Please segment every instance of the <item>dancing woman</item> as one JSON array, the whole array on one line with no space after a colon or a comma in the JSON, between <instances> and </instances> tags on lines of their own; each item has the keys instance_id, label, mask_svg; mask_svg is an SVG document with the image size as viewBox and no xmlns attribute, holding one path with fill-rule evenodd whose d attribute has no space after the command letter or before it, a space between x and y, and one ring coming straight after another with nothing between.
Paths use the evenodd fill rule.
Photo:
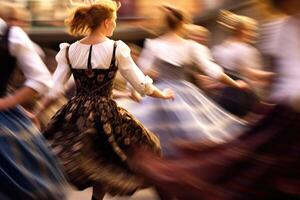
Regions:
<instances>
[{"instance_id":1,"label":"dancing woman","mask_svg":"<svg viewBox=\"0 0 300 200\"><path fill-rule=\"evenodd\" d=\"M31 41L26 34L21 28L13 26L8 26L0 17L0 114L0 199L16 199L33 200L40 199L59 200L64 199L64 177L58 166L57 161L49 151L42 136L38 130L27 116L23 108L18 105L34 99L39 94L45 93L52 84L51 77L45 65L37 54ZM7 86L16 65L17 61L27 80L23 87L17 90L12 94L7 94Z\"/></svg>"},{"instance_id":2,"label":"dancing woman","mask_svg":"<svg viewBox=\"0 0 300 200\"><path fill-rule=\"evenodd\" d=\"M44 134L60 161L66 174L68 181L81 190L93 186L93 199L103 199L106 192L112 195L131 195L138 189L145 187L144 181L133 173L127 162L134 147L141 146L160 156L160 144L158 139L124 109L120 108L112 98L113 83L117 70L124 76L139 93L162 99L174 99L174 93L170 90L161 91L154 86L151 79L143 74L132 60L129 47L123 41L115 41L108 38L113 34L116 24L118 5L115 1L105 0L96 3L78 7L66 21L71 33L75 35L85 35L83 39L71 44L63 43L56 57L58 65L54 75L55 86L48 96L55 98L63 90L63 86L72 73L76 83L77 91L76 95L56 113L45 129Z\"/></svg>"},{"instance_id":3,"label":"dancing woman","mask_svg":"<svg viewBox=\"0 0 300 200\"><path fill-rule=\"evenodd\" d=\"M242 82L236 82L224 73L221 67L214 63L209 54L208 48L194 41L185 39L181 35L187 21L185 14L179 9L168 6L163 6L164 16L164 21L167 28L167 32L158 38L146 40L145 46L138 64L151 74L155 74L157 86L161 88L169 87L175 90L176 98L174 101L163 101L147 97L142 100L139 104L133 103L124 105L127 109L149 129L154 133L158 135L160 139L164 156L175 156L177 152L172 148L172 143L176 140L197 140L208 139L220 143L235 138L245 128L245 124L238 118L228 113L217 105L196 86L186 81L185 68L193 65L203 72L216 80L240 89L244 86Z\"/></svg>"},{"instance_id":4,"label":"dancing woman","mask_svg":"<svg viewBox=\"0 0 300 200\"><path fill-rule=\"evenodd\" d=\"M263 98L263 89L260 85L261 82L266 81L271 77L271 74L262 71L262 59L258 50L252 46L257 37L257 21L249 17L234 14L229 11L221 11L218 23L228 32L229 36L220 44L212 48L213 55L217 63L224 68L225 72L232 78L236 80L243 80L248 83L253 91L243 91L230 87L226 87L221 91L219 97L215 99L222 107L234 114L240 116L245 116L253 107L257 102L258 104L259 96Z\"/></svg>"}]
</instances>

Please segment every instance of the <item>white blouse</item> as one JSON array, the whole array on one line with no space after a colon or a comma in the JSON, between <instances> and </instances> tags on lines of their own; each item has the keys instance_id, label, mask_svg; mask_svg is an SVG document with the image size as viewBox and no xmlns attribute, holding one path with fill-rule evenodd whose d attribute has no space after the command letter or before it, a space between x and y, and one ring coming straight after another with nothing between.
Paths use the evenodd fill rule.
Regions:
<instances>
[{"instance_id":1,"label":"white blouse","mask_svg":"<svg viewBox=\"0 0 300 200\"><path fill-rule=\"evenodd\" d=\"M52 86L52 82L51 75L47 68L35 50L35 48L32 42L27 35L21 28L17 27L11 27L9 35L9 53L17 59L18 65L24 74L27 80L24 85L33 89L41 94L47 92ZM7 26L5 22L0 18L0 34L4 34Z\"/></svg>"},{"instance_id":2,"label":"white blouse","mask_svg":"<svg viewBox=\"0 0 300 200\"><path fill-rule=\"evenodd\" d=\"M83 44L79 41L77 41L70 45L67 43L62 43L60 46L60 50L56 56L56 60L58 64L57 68L53 76L54 86L49 94L49 98L55 98L64 92L64 85L71 76L71 72L67 62L65 54L67 46L70 46L69 51L69 57L72 67L76 69L86 69L87 67L88 57L90 45ZM139 68L134 62L132 58L130 53L130 49L123 41L117 41L116 54L116 63L120 72L125 79L140 93L144 95L146 94L150 94L154 91L153 80L149 77L144 75L142 71ZM110 66L110 62L111 62L114 43L114 40L107 39L103 42L93 45L91 57L91 63L93 69L106 69Z\"/></svg>"},{"instance_id":3,"label":"white blouse","mask_svg":"<svg viewBox=\"0 0 300 200\"><path fill-rule=\"evenodd\" d=\"M182 66L191 64L195 64L198 68L211 77L217 79L223 74L223 70L219 65L215 64L210 54L210 50L206 47L196 42L191 40L187 40L183 39L175 41L168 40L166 37L163 36L155 39L147 39L145 42L145 46L142 52L138 63L141 68L145 71L153 67L154 60L158 58L176 66Z\"/></svg>"},{"instance_id":4,"label":"white blouse","mask_svg":"<svg viewBox=\"0 0 300 200\"><path fill-rule=\"evenodd\" d=\"M278 21L273 22L266 24L262 27L262 40L260 44L260 48L264 55L268 55L275 58L275 70L277 74L276 79L273 85L273 89L271 92L271 99L277 102L284 103L291 105L296 103L299 108L300 96L300 30L300 16L295 16L293 17L288 17Z\"/></svg>"},{"instance_id":5,"label":"white blouse","mask_svg":"<svg viewBox=\"0 0 300 200\"><path fill-rule=\"evenodd\" d=\"M212 52L213 56L218 64L227 69L232 70L238 72L243 68L262 69L262 63L261 56L258 50L252 46L248 44L242 42L232 41L226 41L221 44L214 47L213 46Z\"/></svg>"}]
</instances>

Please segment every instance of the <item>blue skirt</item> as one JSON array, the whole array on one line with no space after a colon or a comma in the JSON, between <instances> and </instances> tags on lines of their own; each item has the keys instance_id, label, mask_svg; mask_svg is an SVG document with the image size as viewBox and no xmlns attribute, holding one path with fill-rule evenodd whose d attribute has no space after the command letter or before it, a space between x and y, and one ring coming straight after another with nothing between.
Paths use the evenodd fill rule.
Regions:
<instances>
[{"instance_id":1,"label":"blue skirt","mask_svg":"<svg viewBox=\"0 0 300 200\"><path fill-rule=\"evenodd\" d=\"M38 130L26 116L22 109L23 108L15 108L7 111L1 111L0 114L0 199L3 200L15 199L30 200L61 200L65 199L64 193L65 191L65 180L63 175L59 168L55 159L50 153L42 136Z\"/></svg>"},{"instance_id":2,"label":"blue skirt","mask_svg":"<svg viewBox=\"0 0 300 200\"><path fill-rule=\"evenodd\" d=\"M134 102L127 100L118 101L118 104L129 111L134 116L147 128L158 136L161 142L163 154L165 156L176 156L177 152L173 146L174 140L206 140L218 143L222 143L233 139L240 135L247 127L246 123L240 119L224 110L220 107L208 97L198 88L192 84L186 81L174 80L164 80L155 85L160 89L171 88L175 93L176 97L174 101L168 100L163 100L150 97L146 97L139 103Z\"/></svg>"}]
</instances>

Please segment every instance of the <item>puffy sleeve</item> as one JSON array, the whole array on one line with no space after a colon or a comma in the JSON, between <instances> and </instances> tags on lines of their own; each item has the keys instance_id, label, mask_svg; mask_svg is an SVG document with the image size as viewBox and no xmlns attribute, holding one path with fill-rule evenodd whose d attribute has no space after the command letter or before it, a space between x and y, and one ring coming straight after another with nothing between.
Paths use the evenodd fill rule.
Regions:
<instances>
[{"instance_id":1,"label":"puffy sleeve","mask_svg":"<svg viewBox=\"0 0 300 200\"><path fill-rule=\"evenodd\" d=\"M17 27L12 27L11 30L9 40L9 49L11 54L17 58L20 68L24 74L26 78L24 85L33 89L40 94L45 93L52 87L52 80L51 75L47 68L38 54L35 50L34 46L32 42L27 35L21 28Z\"/></svg>"},{"instance_id":2,"label":"puffy sleeve","mask_svg":"<svg viewBox=\"0 0 300 200\"><path fill-rule=\"evenodd\" d=\"M215 63L211 55L210 50L206 47L202 45L195 42L191 41L191 52L193 60L193 64L194 62L198 67L201 70L206 74L211 77L215 79L219 79L219 77L223 74L223 70L222 67L221 67Z\"/></svg>"},{"instance_id":3,"label":"puffy sleeve","mask_svg":"<svg viewBox=\"0 0 300 200\"><path fill-rule=\"evenodd\" d=\"M66 57L66 48L70 45L67 43L64 43L60 44L60 50L56 56L57 66L57 67L53 75L53 81L54 85L48 95L49 98L57 98L57 97L65 92L65 87L64 87L66 83L69 79L71 75L71 71L69 66L68 65Z\"/></svg>"},{"instance_id":4,"label":"puffy sleeve","mask_svg":"<svg viewBox=\"0 0 300 200\"><path fill-rule=\"evenodd\" d=\"M116 58L118 65L119 70L123 77L133 86L135 90L137 90L140 94L145 95L151 94L154 90L153 81L149 76L145 76L141 70L139 68L134 62L132 58L130 52L130 48L123 42L118 40L117 45L116 54Z\"/></svg>"},{"instance_id":5,"label":"puffy sleeve","mask_svg":"<svg viewBox=\"0 0 300 200\"><path fill-rule=\"evenodd\" d=\"M144 43L144 47L140 55L140 57L138 61L138 64L143 71L143 72L147 72L148 70L152 68L155 57L155 53L154 52L152 42L153 44L153 40L150 39L146 39Z\"/></svg>"}]
</instances>

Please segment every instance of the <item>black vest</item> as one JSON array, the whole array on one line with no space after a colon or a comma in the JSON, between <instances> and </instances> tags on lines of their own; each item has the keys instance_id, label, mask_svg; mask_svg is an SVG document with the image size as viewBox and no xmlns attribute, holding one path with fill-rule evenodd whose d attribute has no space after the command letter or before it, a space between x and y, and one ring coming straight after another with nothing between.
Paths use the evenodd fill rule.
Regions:
<instances>
[{"instance_id":1,"label":"black vest","mask_svg":"<svg viewBox=\"0 0 300 200\"><path fill-rule=\"evenodd\" d=\"M9 38L10 27L7 27L6 31L5 31L4 35L0 35L0 97L3 97L6 93L8 82L16 66L16 58L12 56L9 52L9 42L8 38Z\"/></svg>"}]
</instances>

